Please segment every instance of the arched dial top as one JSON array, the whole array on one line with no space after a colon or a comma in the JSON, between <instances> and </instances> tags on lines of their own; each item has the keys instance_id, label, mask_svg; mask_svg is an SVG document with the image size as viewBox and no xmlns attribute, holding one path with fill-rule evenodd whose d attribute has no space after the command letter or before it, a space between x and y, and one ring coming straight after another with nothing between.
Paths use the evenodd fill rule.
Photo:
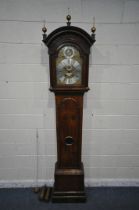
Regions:
<instances>
[{"instance_id":1,"label":"arched dial top","mask_svg":"<svg viewBox=\"0 0 139 210\"><path fill-rule=\"evenodd\" d=\"M58 55L56 61L56 75L57 85L79 85L81 84L82 76L82 58L81 58L79 50L74 47L75 46L68 45L63 47L59 50Z\"/></svg>"}]
</instances>

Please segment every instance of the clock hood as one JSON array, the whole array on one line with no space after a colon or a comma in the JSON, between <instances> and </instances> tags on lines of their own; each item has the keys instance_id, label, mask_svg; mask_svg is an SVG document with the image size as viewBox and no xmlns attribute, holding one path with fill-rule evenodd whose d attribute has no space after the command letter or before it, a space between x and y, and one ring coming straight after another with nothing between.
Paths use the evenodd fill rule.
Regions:
<instances>
[{"instance_id":1,"label":"clock hood","mask_svg":"<svg viewBox=\"0 0 139 210\"><path fill-rule=\"evenodd\" d=\"M91 35L90 35L84 30L78 27L72 26L62 26L64 27L60 27L51 32L46 38L42 40L48 47L49 48L50 48L52 43L56 40L58 39L59 41L60 37L67 36L67 40L68 38L69 37L73 37L75 36L79 38L79 40L81 40L91 47L95 41L95 37ZM73 40L70 40L74 42L74 38Z\"/></svg>"}]
</instances>

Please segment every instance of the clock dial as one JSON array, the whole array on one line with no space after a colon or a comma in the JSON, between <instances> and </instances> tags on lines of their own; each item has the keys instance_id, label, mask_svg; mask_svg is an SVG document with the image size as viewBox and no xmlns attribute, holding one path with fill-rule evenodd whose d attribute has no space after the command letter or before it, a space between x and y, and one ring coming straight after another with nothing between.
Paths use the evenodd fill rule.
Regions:
<instances>
[{"instance_id":1,"label":"clock dial","mask_svg":"<svg viewBox=\"0 0 139 210\"><path fill-rule=\"evenodd\" d=\"M76 84L77 85L81 84L82 66L82 59L81 59L79 51L75 48L71 46L65 46L59 51L58 56L56 62L57 84L62 85L72 85Z\"/></svg>"}]
</instances>

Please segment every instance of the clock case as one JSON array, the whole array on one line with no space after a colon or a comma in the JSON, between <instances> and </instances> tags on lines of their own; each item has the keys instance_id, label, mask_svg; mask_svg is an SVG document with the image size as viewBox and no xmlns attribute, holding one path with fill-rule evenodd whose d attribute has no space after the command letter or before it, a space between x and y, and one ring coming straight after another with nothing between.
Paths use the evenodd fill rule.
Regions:
<instances>
[{"instance_id":1,"label":"clock case","mask_svg":"<svg viewBox=\"0 0 139 210\"><path fill-rule=\"evenodd\" d=\"M84 169L83 164L81 160L82 140L82 126L83 104L83 98L84 92L89 91L88 82L89 58L90 48L95 41L95 34L90 35L82 29L74 26L67 25L63 27L58 28L52 32L47 36L44 33L43 38L44 43L48 48L49 57L50 73L50 91L53 91L55 93L56 107L56 119L57 141L57 161L55 165L54 184L52 196L52 202L82 202L86 201L86 197L84 183ZM72 46L78 49L80 53L82 60L82 79L80 85L66 85L58 85L56 77L56 59L58 55L59 50L65 46Z\"/></svg>"}]
</instances>

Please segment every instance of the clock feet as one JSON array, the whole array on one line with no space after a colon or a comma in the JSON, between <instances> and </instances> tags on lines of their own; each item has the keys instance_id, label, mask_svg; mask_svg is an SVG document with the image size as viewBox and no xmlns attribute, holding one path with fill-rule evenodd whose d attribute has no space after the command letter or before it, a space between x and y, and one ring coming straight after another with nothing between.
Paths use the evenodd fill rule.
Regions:
<instances>
[{"instance_id":1,"label":"clock feet","mask_svg":"<svg viewBox=\"0 0 139 210\"><path fill-rule=\"evenodd\" d=\"M54 192L52 196L52 202L57 203L75 203L86 202L86 196L84 191L80 191L82 192Z\"/></svg>"}]
</instances>

